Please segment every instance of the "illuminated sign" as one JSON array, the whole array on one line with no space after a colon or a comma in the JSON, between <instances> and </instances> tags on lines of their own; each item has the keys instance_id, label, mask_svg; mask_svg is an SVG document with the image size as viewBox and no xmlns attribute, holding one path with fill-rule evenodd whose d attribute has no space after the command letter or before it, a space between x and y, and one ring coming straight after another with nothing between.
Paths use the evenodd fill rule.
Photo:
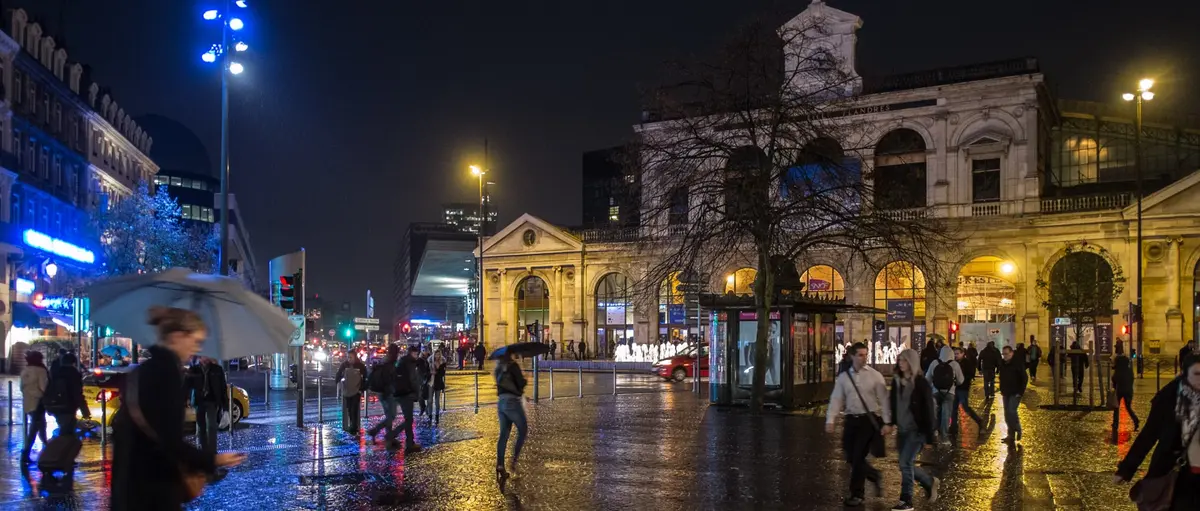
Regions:
<instances>
[{"instance_id":1,"label":"illuminated sign","mask_svg":"<svg viewBox=\"0 0 1200 511\"><path fill-rule=\"evenodd\" d=\"M80 262L91 264L95 262L95 255L91 251L61 240L56 239L34 230L31 229L24 231L23 238L25 244L31 247Z\"/></svg>"},{"instance_id":2,"label":"illuminated sign","mask_svg":"<svg viewBox=\"0 0 1200 511\"><path fill-rule=\"evenodd\" d=\"M36 288L36 283L30 280L21 278L17 278L15 282L15 287L17 292L23 294L30 294L34 292Z\"/></svg>"}]
</instances>

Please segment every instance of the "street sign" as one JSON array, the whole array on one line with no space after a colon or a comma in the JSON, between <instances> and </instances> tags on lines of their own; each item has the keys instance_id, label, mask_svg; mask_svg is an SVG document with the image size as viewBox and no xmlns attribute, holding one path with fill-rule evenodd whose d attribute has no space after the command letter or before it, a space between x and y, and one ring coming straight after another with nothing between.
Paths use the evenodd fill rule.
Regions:
<instances>
[{"instance_id":1,"label":"street sign","mask_svg":"<svg viewBox=\"0 0 1200 511\"><path fill-rule=\"evenodd\" d=\"M361 324L354 324L354 329L360 331L377 331L380 329L379 325Z\"/></svg>"},{"instance_id":2,"label":"street sign","mask_svg":"<svg viewBox=\"0 0 1200 511\"><path fill-rule=\"evenodd\" d=\"M380 324L380 320L377 318L369 318L357 317L353 320L355 325L374 325L378 326Z\"/></svg>"},{"instance_id":3,"label":"street sign","mask_svg":"<svg viewBox=\"0 0 1200 511\"><path fill-rule=\"evenodd\" d=\"M305 317L302 315L289 315L289 319L296 328L296 330L293 334L290 340L290 346L298 347L304 345L305 333Z\"/></svg>"},{"instance_id":4,"label":"street sign","mask_svg":"<svg viewBox=\"0 0 1200 511\"><path fill-rule=\"evenodd\" d=\"M1054 326L1067 326L1071 325L1071 319L1068 317L1055 317L1053 323Z\"/></svg>"}]
</instances>

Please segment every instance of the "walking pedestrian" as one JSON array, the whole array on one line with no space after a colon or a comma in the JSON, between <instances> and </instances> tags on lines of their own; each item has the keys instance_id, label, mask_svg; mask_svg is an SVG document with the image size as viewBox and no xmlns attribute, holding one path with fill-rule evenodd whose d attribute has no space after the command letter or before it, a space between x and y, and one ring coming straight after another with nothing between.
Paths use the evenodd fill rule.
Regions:
<instances>
[{"instance_id":1,"label":"walking pedestrian","mask_svg":"<svg viewBox=\"0 0 1200 511\"><path fill-rule=\"evenodd\" d=\"M920 354L921 368L921 372L926 373L929 367L938 357L939 352L935 342L926 342L926 343Z\"/></svg>"},{"instance_id":2,"label":"walking pedestrian","mask_svg":"<svg viewBox=\"0 0 1200 511\"><path fill-rule=\"evenodd\" d=\"M882 455L883 435L890 433L891 416L888 390L883 375L867 364L868 350L866 344L856 343L851 347L852 357L852 368L837 377L827 410L826 431L832 434L838 414L845 414L842 447L847 460L851 467L850 494L842 502L848 507L857 507L863 504L865 496L865 482L872 482L877 497L882 495L880 472L871 465L866 457L870 454Z\"/></svg>"},{"instance_id":3,"label":"walking pedestrian","mask_svg":"<svg viewBox=\"0 0 1200 511\"><path fill-rule=\"evenodd\" d=\"M445 359L439 354L433 358L433 379L432 388L433 416L435 425L440 424L440 416L443 411L442 407L446 385L445 381L447 364Z\"/></svg>"},{"instance_id":4,"label":"walking pedestrian","mask_svg":"<svg viewBox=\"0 0 1200 511\"><path fill-rule=\"evenodd\" d=\"M427 352L421 352L416 361L416 367L420 381L419 404L420 415L430 417L428 402L431 394L432 372L432 363Z\"/></svg>"},{"instance_id":5,"label":"walking pedestrian","mask_svg":"<svg viewBox=\"0 0 1200 511\"><path fill-rule=\"evenodd\" d=\"M84 419L90 419L90 410L85 401L83 394L82 375L78 369L74 354L66 353L59 358L58 363L50 373L48 385L43 399L43 403L47 412L54 417L58 427L57 435L76 435L77 423L77 412L83 415Z\"/></svg>"},{"instance_id":6,"label":"walking pedestrian","mask_svg":"<svg viewBox=\"0 0 1200 511\"><path fill-rule=\"evenodd\" d=\"M49 381L49 373L44 363L44 358L41 352L34 350L28 350L25 354L26 366L20 374L20 388L23 400L23 409L28 425L20 463L24 468L32 462L30 458L34 441L40 439L44 447L47 441L46 432L47 424L45 416L46 412L42 399L47 389Z\"/></svg>"},{"instance_id":7,"label":"walking pedestrian","mask_svg":"<svg viewBox=\"0 0 1200 511\"><path fill-rule=\"evenodd\" d=\"M1082 394L1083 388L1083 381L1090 363L1086 354L1082 350L1078 341L1073 341L1070 347L1071 353L1069 355L1074 385L1074 392L1077 394Z\"/></svg>"},{"instance_id":8,"label":"walking pedestrian","mask_svg":"<svg viewBox=\"0 0 1200 511\"><path fill-rule=\"evenodd\" d=\"M352 434L356 434L360 431L361 417L361 402L367 376L367 370L365 364L357 357L350 354L339 368L335 377L335 383L339 385L343 403L342 424L343 431Z\"/></svg>"},{"instance_id":9,"label":"walking pedestrian","mask_svg":"<svg viewBox=\"0 0 1200 511\"><path fill-rule=\"evenodd\" d=\"M550 347L549 358L552 360L556 360L556 354L558 342L554 341L550 341Z\"/></svg>"},{"instance_id":10,"label":"walking pedestrian","mask_svg":"<svg viewBox=\"0 0 1200 511\"><path fill-rule=\"evenodd\" d=\"M150 310L149 323L157 328L158 342L147 349L151 356L128 375L122 398L122 405L116 413L113 423L113 447L110 495L110 510L122 511L180 509L189 497L189 485L184 478L196 473L212 475L220 468L229 468L244 462L245 456L239 453L209 454L198 449L184 439L183 427L187 401L182 363L199 353L208 329L195 312L176 308L155 307Z\"/></svg>"},{"instance_id":11,"label":"walking pedestrian","mask_svg":"<svg viewBox=\"0 0 1200 511\"><path fill-rule=\"evenodd\" d=\"M1018 408L1028 383L1025 367L1022 359L1016 355L1015 349L1005 345L1003 352L1003 361L999 371L1000 385L1006 426L1010 434L1003 441L1010 443L1021 441L1022 431L1019 418Z\"/></svg>"},{"instance_id":12,"label":"walking pedestrian","mask_svg":"<svg viewBox=\"0 0 1200 511\"><path fill-rule=\"evenodd\" d=\"M468 348L464 345L460 344L457 351L458 356L457 367L458 370L463 370L465 366L465 362L468 352Z\"/></svg>"},{"instance_id":13,"label":"walking pedestrian","mask_svg":"<svg viewBox=\"0 0 1200 511\"><path fill-rule=\"evenodd\" d=\"M422 451L421 446L416 443L414 429L414 405L419 399L423 383L419 367L422 363L419 359L420 347L411 345L408 350L407 356L401 358L397 364L396 375L397 383L395 393L396 399L401 411L404 421L400 426L392 430L391 437L387 439L389 448L399 449L399 442L395 439L402 430L405 434L405 453L412 453Z\"/></svg>"},{"instance_id":14,"label":"walking pedestrian","mask_svg":"<svg viewBox=\"0 0 1200 511\"><path fill-rule=\"evenodd\" d=\"M580 360L587 360L587 346L585 340L580 340L578 343L578 352Z\"/></svg>"},{"instance_id":15,"label":"walking pedestrian","mask_svg":"<svg viewBox=\"0 0 1200 511\"><path fill-rule=\"evenodd\" d=\"M966 350L966 357L972 361L976 363L976 368L978 365L978 357L979 353L976 346L976 343L973 341L969 343L969 344Z\"/></svg>"},{"instance_id":16,"label":"walking pedestrian","mask_svg":"<svg viewBox=\"0 0 1200 511\"><path fill-rule=\"evenodd\" d=\"M1138 431L1140 422L1131 405L1133 399L1134 385L1134 374L1130 358L1124 355L1123 343L1117 342L1115 348L1115 357L1113 361L1112 387L1117 399L1117 406L1113 410L1112 426L1115 438L1119 426L1120 404L1123 400L1125 409L1133 422L1133 430Z\"/></svg>"},{"instance_id":17,"label":"walking pedestrian","mask_svg":"<svg viewBox=\"0 0 1200 511\"><path fill-rule=\"evenodd\" d=\"M575 340L568 340L567 347L567 352L569 353L568 357L578 360L576 353Z\"/></svg>"},{"instance_id":18,"label":"walking pedestrian","mask_svg":"<svg viewBox=\"0 0 1200 511\"><path fill-rule=\"evenodd\" d=\"M1028 370L1032 382L1036 383L1037 379L1037 371L1042 355L1041 349L1034 335L1030 335L1030 345L1028 349L1028 361L1029 365Z\"/></svg>"},{"instance_id":19,"label":"walking pedestrian","mask_svg":"<svg viewBox=\"0 0 1200 511\"><path fill-rule=\"evenodd\" d=\"M502 491L508 478L518 476L518 459L527 435L528 430L524 404L524 392L527 382L518 363L506 352L497 362L493 370L493 377L497 390L498 401L497 405L499 426L499 437L497 443L496 473L499 485ZM517 428L517 436L511 460L506 471L505 459L508 440L513 426Z\"/></svg>"},{"instance_id":20,"label":"walking pedestrian","mask_svg":"<svg viewBox=\"0 0 1200 511\"><path fill-rule=\"evenodd\" d=\"M951 413L950 432L959 432L959 415L958 410L960 407L968 417L975 421L981 434L985 432L985 422L970 405L969 401L971 386L976 374L975 362L966 356L966 352L961 348L954 348L956 360L961 370L963 381L955 387L955 403Z\"/></svg>"},{"instance_id":21,"label":"walking pedestrian","mask_svg":"<svg viewBox=\"0 0 1200 511\"><path fill-rule=\"evenodd\" d=\"M1182 364L1183 372L1157 392L1153 399L1145 430L1140 432L1125 457L1119 464L1113 481L1118 483L1131 481L1150 450L1156 445L1145 478L1150 480L1163 477L1175 477L1170 510L1179 511L1200 509L1200 436L1197 432L1200 428L1200 357L1189 355ZM1172 476L1171 472L1177 469L1179 474Z\"/></svg>"},{"instance_id":22,"label":"walking pedestrian","mask_svg":"<svg viewBox=\"0 0 1200 511\"><path fill-rule=\"evenodd\" d=\"M188 381L191 392L191 400L195 415L196 436L199 440L201 448L206 454L213 455L217 452L217 439L221 414L228 411L228 396L225 373L217 361L207 357L201 357L198 362L190 367L188 374Z\"/></svg>"},{"instance_id":23,"label":"walking pedestrian","mask_svg":"<svg viewBox=\"0 0 1200 511\"><path fill-rule=\"evenodd\" d=\"M891 509L895 511L908 511L913 509L913 483L915 479L925 490L928 502L932 504L938 499L939 479L931 476L923 469L914 464L924 446L932 444L935 433L934 425L936 419L931 385L918 370L920 362L918 353L911 349L904 349L897 358L897 367L889 397L890 406L893 411L893 426L897 431L897 449L899 453L899 469L901 473L901 487L900 502Z\"/></svg>"},{"instance_id":24,"label":"walking pedestrian","mask_svg":"<svg viewBox=\"0 0 1200 511\"><path fill-rule=\"evenodd\" d=\"M1002 361L1002 356L1000 352L996 347L994 341L989 341L979 356L979 367L982 373L984 381L984 391L985 399L989 400L994 399L996 388L995 390L996 375Z\"/></svg>"},{"instance_id":25,"label":"walking pedestrian","mask_svg":"<svg viewBox=\"0 0 1200 511\"><path fill-rule=\"evenodd\" d=\"M937 411L938 420L937 425L940 441L944 445L950 445L949 428L956 404L956 397L955 388L963 383L963 374L959 365L955 359L954 350L948 346L944 346L940 349L939 358L930 365L926 373L926 379L932 383L934 401Z\"/></svg>"},{"instance_id":26,"label":"walking pedestrian","mask_svg":"<svg viewBox=\"0 0 1200 511\"><path fill-rule=\"evenodd\" d=\"M477 370L482 371L484 365L484 361L486 357L486 350L481 340L475 346L474 352L475 360L477 366Z\"/></svg>"},{"instance_id":27,"label":"walking pedestrian","mask_svg":"<svg viewBox=\"0 0 1200 511\"><path fill-rule=\"evenodd\" d=\"M396 365L400 349L398 345L389 345L384 359L373 366L368 376L368 390L376 393L384 415L381 421L370 427L366 433L372 440L381 431L385 430L385 438L390 439L394 438L394 421L396 416L397 371Z\"/></svg>"}]
</instances>

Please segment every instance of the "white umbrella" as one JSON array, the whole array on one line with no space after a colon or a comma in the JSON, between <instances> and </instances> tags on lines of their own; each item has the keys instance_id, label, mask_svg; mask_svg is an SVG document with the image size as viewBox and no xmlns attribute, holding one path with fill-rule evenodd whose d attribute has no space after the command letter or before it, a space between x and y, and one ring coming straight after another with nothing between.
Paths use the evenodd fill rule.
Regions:
<instances>
[{"instance_id":1,"label":"white umbrella","mask_svg":"<svg viewBox=\"0 0 1200 511\"><path fill-rule=\"evenodd\" d=\"M176 307L194 311L202 318L208 329L208 336L200 355L222 360L258 355L285 352L296 329L283 310L247 289L236 279L223 276L196 273L182 268L175 268L160 273L131 275L107 279L89 286L85 291L90 300L92 322L110 327L140 344L149 346L157 342L156 328L147 323L149 308L156 306Z\"/></svg>"}]
</instances>

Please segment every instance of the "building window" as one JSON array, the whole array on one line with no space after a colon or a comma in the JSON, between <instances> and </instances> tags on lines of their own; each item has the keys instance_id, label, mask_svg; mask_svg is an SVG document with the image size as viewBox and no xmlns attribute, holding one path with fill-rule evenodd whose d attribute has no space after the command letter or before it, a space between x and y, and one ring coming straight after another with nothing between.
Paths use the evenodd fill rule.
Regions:
<instances>
[{"instance_id":1,"label":"building window","mask_svg":"<svg viewBox=\"0 0 1200 511\"><path fill-rule=\"evenodd\" d=\"M170 178L171 182L170 181L171 186L180 187L182 186L182 179L178 177L172 177Z\"/></svg>"},{"instance_id":2,"label":"building window","mask_svg":"<svg viewBox=\"0 0 1200 511\"><path fill-rule=\"evenodd\" d=\"M614 205L608 208L609 211L608 214L610 222L619 222L619 212L620 206Z\"/></svg>"},{"instance_id":3,"label":"building window","mask_svg":"<svg viewBox=\"0 0 1200 511\"><path fill-rule=\"evenodd\" d=\"M20 106L23 102L23 75L14 69L13 78L13 103Z\"/></svg>"},{"instance_id":4,"label":"building window","mask_svg":"<svg viewBox=\"0 0 1200 511\"><path fill-rule=\"evenodd\" d=\"M63 182L62 165L62 158L60 154L55 154L53 158L53 182L55 186L62 186Z\"/></svg>"},{"instance_id":5,"label":"building window","mask_svg":"<svg viewBox=\"0 0 1200 511\"><path fill-rule=\"evenodd\" d=\"M12 147L11 149L16 158L17 163L19 168L22 165L24 160L23 155L23 140L21 131L14 128L12 138Z\"/></svg>"},{"instance_id":6,"label":"building window","mask_svg":"<svg viewBox=\"0 0 1200 511\"><path fill-rule=\"evenodd\" d=\"M877 208L895 210L927 207L926 160L926 145L921 135L912 130L903 128L889 132L877 143L875 151L874 197Z\"/></svg>"},{"instance_id":7,"label":"building window","mask_svg":"<svg viewBox=\"0 0 1200 511\"><path fill-rule=\"evenodd\" d=\"M169 185L170 178L168 176L156 175L154 178L154 183L156 186L163 185Z\"/></svg>"},{"instance_id":8,"label":"building window","mask_svg":"<svg viewBox=\"0 0 1200 511\"><path fill-rule=\"evenodd\" d=\"M205 184L203 181L199 180L193 180L191 186L191 188L200 190L204 190L205 188Z\"/></svg>"},{"instance_id":9,"label":"building window","mask_svg":"<svg viewBox=\"0 0 1200 511\"><path fill-rule=\"evenodd\" d=\"M203 207L202 210L202 220L209 222L214 222L213 213L213 208Z\"/></svg>"},{"instance_id":10,"label":"building window","mask_svg":"<svg viewBox=\"0 0 1200 511\"><path fill-rule=\"evenodd\" d=\"M193 205L181 205L182 218L189 220L193 219L192 211Z\"/></svg>"},{"instance_id":11,"label":"building window","mask_svg":"<svg viewBox=\"0 0 1200 511\"><path fill-rule=\"evenodd\" d=\"M49 208L46 206L41 206L41 213L38 217L38 228L44 232L48 230L50 221L50 217Z\"/></svg>"},{"instance_id":12,"label":"building window","mask_svg":"<svg viewBox=\"0 0 1200 511\"><path fill-rule=\"evenodd\" d=\"M16 193L12 193L10 200L10 217L9 222L14 225L20 225L21 219L22 204L20 195Z\"/></svg>"},{"instance_id":13,"label":"building window","mask_svg":"<svg viewBox=\"0 0 1200 511\"><path fill-rule=\"evenodd\" d=\"M43 179L50 180L50 171L49 164L50 160L48 147L43 146L41 149L41 157L39 161L39 174Z\"/></svg>"},{"instance_id":14,"label":"building window","mask_svg":"<svg viewBox=\"0 0 1200 511\"><path fill-rule=\"evenodd\" d=\"M668 225L680 225L687 224L689 219L688 188L684 187L679 187L671 192L669 199L668 220Z\"/></svg>"},{"instance_id":15,"label":"building window","mask_svg":"<svg viewBox=\"0 0 1200 511\"><path fill-rule=\"evenodd\" d=\"M1000 189L1001 185L1000 172L1000 158L989 158L972 160L972 199L974 203L993 202L1000 200Z\"/></svg>"}]
</instances>

